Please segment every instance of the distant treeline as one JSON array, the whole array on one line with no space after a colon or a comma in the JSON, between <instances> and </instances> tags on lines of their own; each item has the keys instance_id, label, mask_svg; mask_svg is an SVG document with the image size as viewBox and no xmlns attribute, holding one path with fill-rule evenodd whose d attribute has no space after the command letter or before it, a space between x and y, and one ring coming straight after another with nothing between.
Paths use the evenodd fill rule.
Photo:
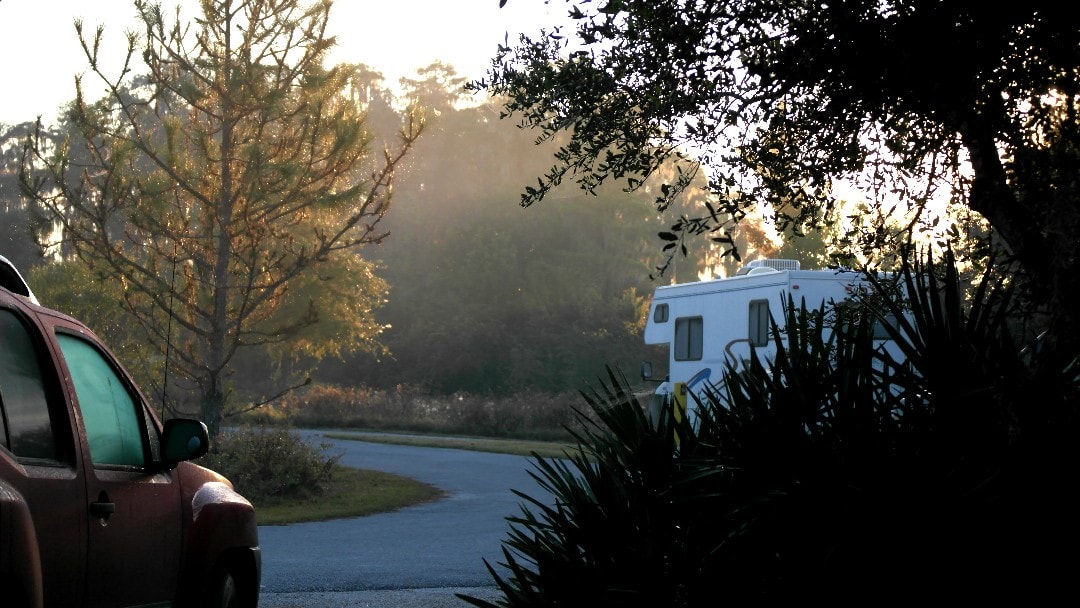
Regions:
<instances>
[{"instance_id":1,"label":"distant treeline","mask_svg":"<svg viewBox=\"0 0 1080 608\"><path fill-rule=\"evenodd\" d=\"M521 192L551 165L552 144L536 145L530 132L519 129L512 120L500 120L496 103L462 106L463 94L443 83L461 84L449 68L439 67L412 88L431 116L428 130L395 180L394 203L384 223L391 233L381 244L367 247L361 255L376 264L375 274L390 288L383 304L373 311L377 322L386 326L380 340L385 350L375 353L362 351L324 358L313 381L337 386L416 387L437 394L463 393L501 395L530 391L561 393L578 390L602 375L607 364L636 369L641 360L657 356L642 345L641 332L649 297L657 281L695 279L700 263L694 258L682 259L655 282L649 275L664 257L656 234L665 228L646 188L630 194L612 186L592 195L569 186L529 209L519 206ZM16 178L18 140L30 125L4 129L3 166L0 182L0 252L26 269L42 265L44 257L31 238L27 212L19 200ZM256 401L289 381L290 358L257 353L244 354L234 379L234 391ZM383 93L375 92L368 116L373 132L390 134L400 119ZM99 333L118 333L109 340L119 351L133 337L129 328L103 314ZM93 310L76 316L95 318ZM80 306L76 297L68 305Z\"/></svg>"}]
</instances>

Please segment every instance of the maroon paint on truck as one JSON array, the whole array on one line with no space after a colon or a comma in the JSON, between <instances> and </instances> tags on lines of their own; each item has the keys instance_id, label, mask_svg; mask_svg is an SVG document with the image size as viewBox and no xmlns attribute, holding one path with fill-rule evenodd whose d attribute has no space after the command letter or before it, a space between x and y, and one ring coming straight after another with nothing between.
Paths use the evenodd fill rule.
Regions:
<instances>
[{"instance_id":1,"label":"maroon paint on truck","mask_svg":"<svg viewBox=\"0 0 1080 608\"><path fill-rule=\"evenodd\" d=\"M181 463L179 469L182 487L184 488L185 520L191 526L186 532L187 550L183 563L184 575L180 582L178 600L180 604L193 600L204 590L219 559L223 556L240 560L240 572L248 581L248 587L257 590L261 581L261 554L258 545L258 534L254 509L250 502L234 490L230 482L215 472L189 463ZM218 559L207 559L207 556L219 556Z\"/></svg>"},{"instance_id":2,"label":"maroon paint on truck","mask_svg":"<svg viewBox=\"0 0 1080 608\"><path fill-rule=\"evenodd\" d=\"M28 582L28 593L31 597L21 598L32 606L39 606L43 604L42 590L43 592L40 555L29 512L24 498L5 483L0 483L0 572L11 572L17 577Z\"/></svg>"},{"instance_id":3,"label":"maroon paint on truck","mask_svg":"<svg viewBox=\"0 0 1080 608\"><path fill-rule=\"evenodd\" d=\"M162 604L178 608L202 606L204 591L213 588L214 564L226 563L237 582L244 608L257 605L261 564L254 508L221 475L187 461L206 453L206 427L199 422L171 422L165 428L115 356L85 325L70 317L32 303L28 289L10 288L18 273L0 271L0 606L7 608L55 608ZM79 401L79 379L84 386L97 382L121 400L101 399L92 390L84 394L97 411L118 412L137 423L116 431L118 439L137 446L127 451L136 455L136 464L93 464L84 411ZM64 345L74 342L88 354L93 366L70 369ZM39 407L30 433L25 432L28 408ZM181 462L164 462L164 453L175 459ZM61 344L56 335L69 336ZM93 441L101 441L98 427Z\"/></svg>"}]
</instances>

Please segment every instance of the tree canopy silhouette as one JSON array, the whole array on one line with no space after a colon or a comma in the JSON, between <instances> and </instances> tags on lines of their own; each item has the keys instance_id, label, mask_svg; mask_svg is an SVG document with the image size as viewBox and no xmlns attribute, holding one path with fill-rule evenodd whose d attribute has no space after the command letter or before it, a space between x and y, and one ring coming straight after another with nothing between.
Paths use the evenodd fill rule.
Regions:
<instances>
[{"instance_id":1,"label":"tree canopy silhouette","mask_svg":"<svg viewBox=\"0 0 1080 608\"><path fill-rule=\"evenodd\" d=\"M1056 318L1059 339L1079 335L1074 303L1080 291L1078 183L1072 178L1080 161L1077 121L1080 62L1080 6L1044 0L1006 6L956 0L930 2L853 0L819 3L767 0L689 2L685 0L612 0L600 3L566 1L574 31L554 29L500 48L486 77L469 86L507 96L504 113L537 130L545 141L564 131L572 135L556 154L553 167L521 196L525 206L542 199L552 186L570 178L589 190L610 179L636 189L668 159L678 159L684 170L657 194L656 204L662 210L698 170L707 171L713 198L697 213L678 217L663 236L674 253L689 235L704 235L730 248L732 227L760 202L770 205L781 229L813 230L837 203L841 180L860 186L878 209L901 205L925 216L935 198L963 203L983 217L1023 268L1031 296ZM865 248L903 247L907 234L881 223L861 234Z\"/></svg>"}]
</instances>

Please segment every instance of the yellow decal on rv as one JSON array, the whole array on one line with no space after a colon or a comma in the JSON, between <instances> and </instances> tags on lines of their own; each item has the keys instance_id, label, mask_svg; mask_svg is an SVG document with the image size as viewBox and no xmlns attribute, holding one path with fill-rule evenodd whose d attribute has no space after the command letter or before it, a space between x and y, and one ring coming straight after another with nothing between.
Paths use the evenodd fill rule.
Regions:
<instances>
[{"instance_id":1,"label":"yellow decal on rv","mask_svg":"<svg viewBox=\"0 0 1080 608\"><path fill-rule=\"evenodd\" d=\"M674 384L673 405L675 423L681 423L685 417L686 409L687 393L688 391L686 382L679 382Z\"/></svg>"}]
</instances>

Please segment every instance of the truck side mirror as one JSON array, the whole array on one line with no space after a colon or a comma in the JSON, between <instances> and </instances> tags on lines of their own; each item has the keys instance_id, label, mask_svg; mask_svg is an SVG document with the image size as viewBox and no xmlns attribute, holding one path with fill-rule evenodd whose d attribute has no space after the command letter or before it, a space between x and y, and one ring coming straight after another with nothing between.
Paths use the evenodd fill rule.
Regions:
<instances>
[{"instance_id":1,"label":"truck side mirror","mask_svg":"<svg viewBox=\"0 0 1080 608\"><path fill-rule=\"evenodd\" d=\"M162 447L163 461L167 465L198 458L206 454L209 448L209 440L207 427L200 421L192 419L170 419L165 422L162 437Z\"/></svg>"},{"instance_id":2,"label":"truck side mirror","mask_svg":"<svg viewBox=\"0 0 1080 608\"><path fill-rule=\"evenodd\" d=\"M641 370L641 376L643 380L651 380L653 372L651 362L646 361L642 363Z\"/></svg>"}]
</instances>

